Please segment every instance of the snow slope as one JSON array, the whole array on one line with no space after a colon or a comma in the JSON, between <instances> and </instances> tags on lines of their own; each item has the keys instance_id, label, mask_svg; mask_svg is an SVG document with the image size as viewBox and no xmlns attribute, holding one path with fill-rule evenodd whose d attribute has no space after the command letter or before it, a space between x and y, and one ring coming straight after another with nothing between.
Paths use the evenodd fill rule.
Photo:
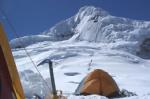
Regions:
<instances>
[{"instance_id":1,"label":"snow slope","mask_svg":"<svg viewBox=\"0 0 150 99\"><path fill-rule=\"evenodd\" d=\"M26 49L36 65L40 63L43 59L51 59L53 62L56 85L57 89L63 91L65 95L69 96L70 99L83 99L89 98L106 99L108 98L99 96L95 96L83 97L85 96L77 97L72 95L79 83L88 73L94 69L99 68L104 70L110 74L114 78L118 85L121 90L125 89L132 92L137 94L137 96L127 97L122 99L150 99L150 61L139 57L137 57L141 55L145 56L149 56L150 50L149 51L150 41L149 39L150 35L150 22L133 20L129 19L112 16L107 12L100 8L96 8L92 6L86 6L82 7L76 15L68 19L57 24L49 30L44 32L42 36L23 37L11 41L12 48L18 48L16 49L12 49L13 53L17 66L17 67L20 72L20 76L22 81L23 87L27 96L31 96L35 93L43 97L49 92L48 86L50 85L49 76L49 72L48 65L44 64L37 67L48 84L44 83L43 80L33 65L31 61L23 49L16 44L20 44L20 40L25 43ZM88 66L92 59L91 67ZM35 42L30 42L33 40Z\"/></svg>"},{"instance_id":2,"label":"snow slope","mask_svg":"<svg viewBox=\"0 0 150 99\"><path fill-rule=\"evenodd\" d=\"M149 67L150 62L149 60L145 60L136 56L133 55L126 52L115 50L104 49L103 45L95 43L83 42L75 42L73 43L68 41L58 42L51 42L47 41L49 42L44 42L36 44L29 46L26 48L31 57L34 61L37 64L41 62L42 60L47 59L51 59L54 63L53 62L54 68L54 72L56 84L58 90L63 90L63 91L65 95L69 95L73 94L79 83L89 72L96 68L99 68L104 70L108 72L114 78L118 85L121 90L124 89L136 93L138 98L132 98L135 99L143 99L138 97L149 97L147 98L142 98L144 99L148 99L150 98L149 93L150 95L150 65ZM25 91L27 95L34 93L36 93L40 95L40 96L44 96L46 94L45 91L49 89L45 89L45 83L43 83L38 73L31 62L29 58L27 57L25 52L21 49L16 49L18 50L13 50L14 57L15 57L18 68L21 74L20 74ZM49 80L49 70L47 65L42 65L38 67L44 78L45 79L47 80L48 84L50 84ZM93 60L90 70L88 65L92 59L92 62ZM73 74L71 73L76 73L76 75L70 76L66 74Z\"/></svg>"}]
</instances>

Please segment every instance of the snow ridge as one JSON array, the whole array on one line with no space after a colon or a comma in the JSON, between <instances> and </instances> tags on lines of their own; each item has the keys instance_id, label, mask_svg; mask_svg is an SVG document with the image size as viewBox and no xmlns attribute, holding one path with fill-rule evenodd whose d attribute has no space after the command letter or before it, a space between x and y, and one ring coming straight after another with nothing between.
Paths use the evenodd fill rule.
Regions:
<instances>
[{"instance_id":1,"label":"snow ridge","mask_svg":"<svg viewBox=\"0 0 150 99\"><path fill-rule=\"evenodd\" d=\"M26 47L27 46L38 42L49 41L51 40L50 36L42 35L32 35L30 36L26 36L19 38L14 39L10 41L11 48L19 48Z\"/></svg>"}]
</instances>

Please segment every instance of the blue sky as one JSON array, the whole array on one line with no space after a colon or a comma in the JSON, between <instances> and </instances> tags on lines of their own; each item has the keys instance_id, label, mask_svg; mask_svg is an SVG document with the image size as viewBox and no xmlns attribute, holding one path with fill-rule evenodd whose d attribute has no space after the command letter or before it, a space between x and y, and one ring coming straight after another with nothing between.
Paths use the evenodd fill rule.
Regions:
<instances>
[{"instance_id":1,"label":"blue sky","mask_svg":"<svg viewBox=\"0 0 150 99\"><path fill-rule=\"evenodd\" d=\"M115 16L125 17L133 19L142 20L149 20L150 22L150 0L0 0L0 8L4 10L19 36L38 34L46 30L47 30L55 24L60 21L70 17L76 14L80 7L87 5L91 5L102 8L109 12L111 14ZM12 31L10 27L7 23L1 12L0 13L0 20L3 24L9 38L10 39L14 38Z\"/></svg>"}]
</instances>

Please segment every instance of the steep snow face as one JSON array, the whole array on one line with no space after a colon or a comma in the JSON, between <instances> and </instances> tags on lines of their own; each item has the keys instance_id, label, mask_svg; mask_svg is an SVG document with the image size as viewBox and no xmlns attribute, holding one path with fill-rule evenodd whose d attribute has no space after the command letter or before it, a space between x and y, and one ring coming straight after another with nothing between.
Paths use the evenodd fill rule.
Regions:
<instances>
[{"instance_id":1,"label":"steep snow face","mask_svg":"<svg viewBox=\"0 0 150 99\"><path fill-rule=\"evenodd\" d=\"M139 21L135 21L128 19L111 16L102 17L100 16L95 16L91 15L84 17L84 18L76 28L76 29L79 33L80 34L78 39L81 40L92 41L96 42L109 43L114 42L112 43L119 41L139 41L147 36L150 37L149 31L150 33L150 22Z\"/></svg>"}]
</instances>

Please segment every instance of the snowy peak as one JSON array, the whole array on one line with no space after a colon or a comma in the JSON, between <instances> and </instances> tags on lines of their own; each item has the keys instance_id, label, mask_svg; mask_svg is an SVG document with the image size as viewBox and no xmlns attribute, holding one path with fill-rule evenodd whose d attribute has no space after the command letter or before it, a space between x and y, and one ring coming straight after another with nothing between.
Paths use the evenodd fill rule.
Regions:
<instances>
[{"instance_id":1,"label":"snowy peak","mask_svg":"<svg viewBox=\"0 0 150 99\"><path fill-rule=\"evenodd\" d=\"M109 15L108 12L107 12L100 8L97 8L93 6L85 6L81 8L80 8L79 12L76 14L76 18L80 19L81 21L84 17L89 16L94 16L92 17L97 16L102 16L100 17L104 16L102 17Z\"/></svg>"},{"instance_id":2,"label":"snowy peak","mask_svg":"<svg viewBox=\"0 0 150 99\"><path fill-rule=\"evenodd\" d=\"M80 21L84 21L84 19L88 18L86 17L92 18L96 20L100 15L100 17L104 17L110 14L107 14L109 13L100 8L97 8L93 6L85 6L81 8L80 8L77 14L72 17L60 22L59 23L55 25L47 31L46 30L43 34L49 35L53 38L51 39L55 41L65 40L70 38L77 32L76 29L77 25L80 23L82 22Z\"/></svg>"}]
</instances>

